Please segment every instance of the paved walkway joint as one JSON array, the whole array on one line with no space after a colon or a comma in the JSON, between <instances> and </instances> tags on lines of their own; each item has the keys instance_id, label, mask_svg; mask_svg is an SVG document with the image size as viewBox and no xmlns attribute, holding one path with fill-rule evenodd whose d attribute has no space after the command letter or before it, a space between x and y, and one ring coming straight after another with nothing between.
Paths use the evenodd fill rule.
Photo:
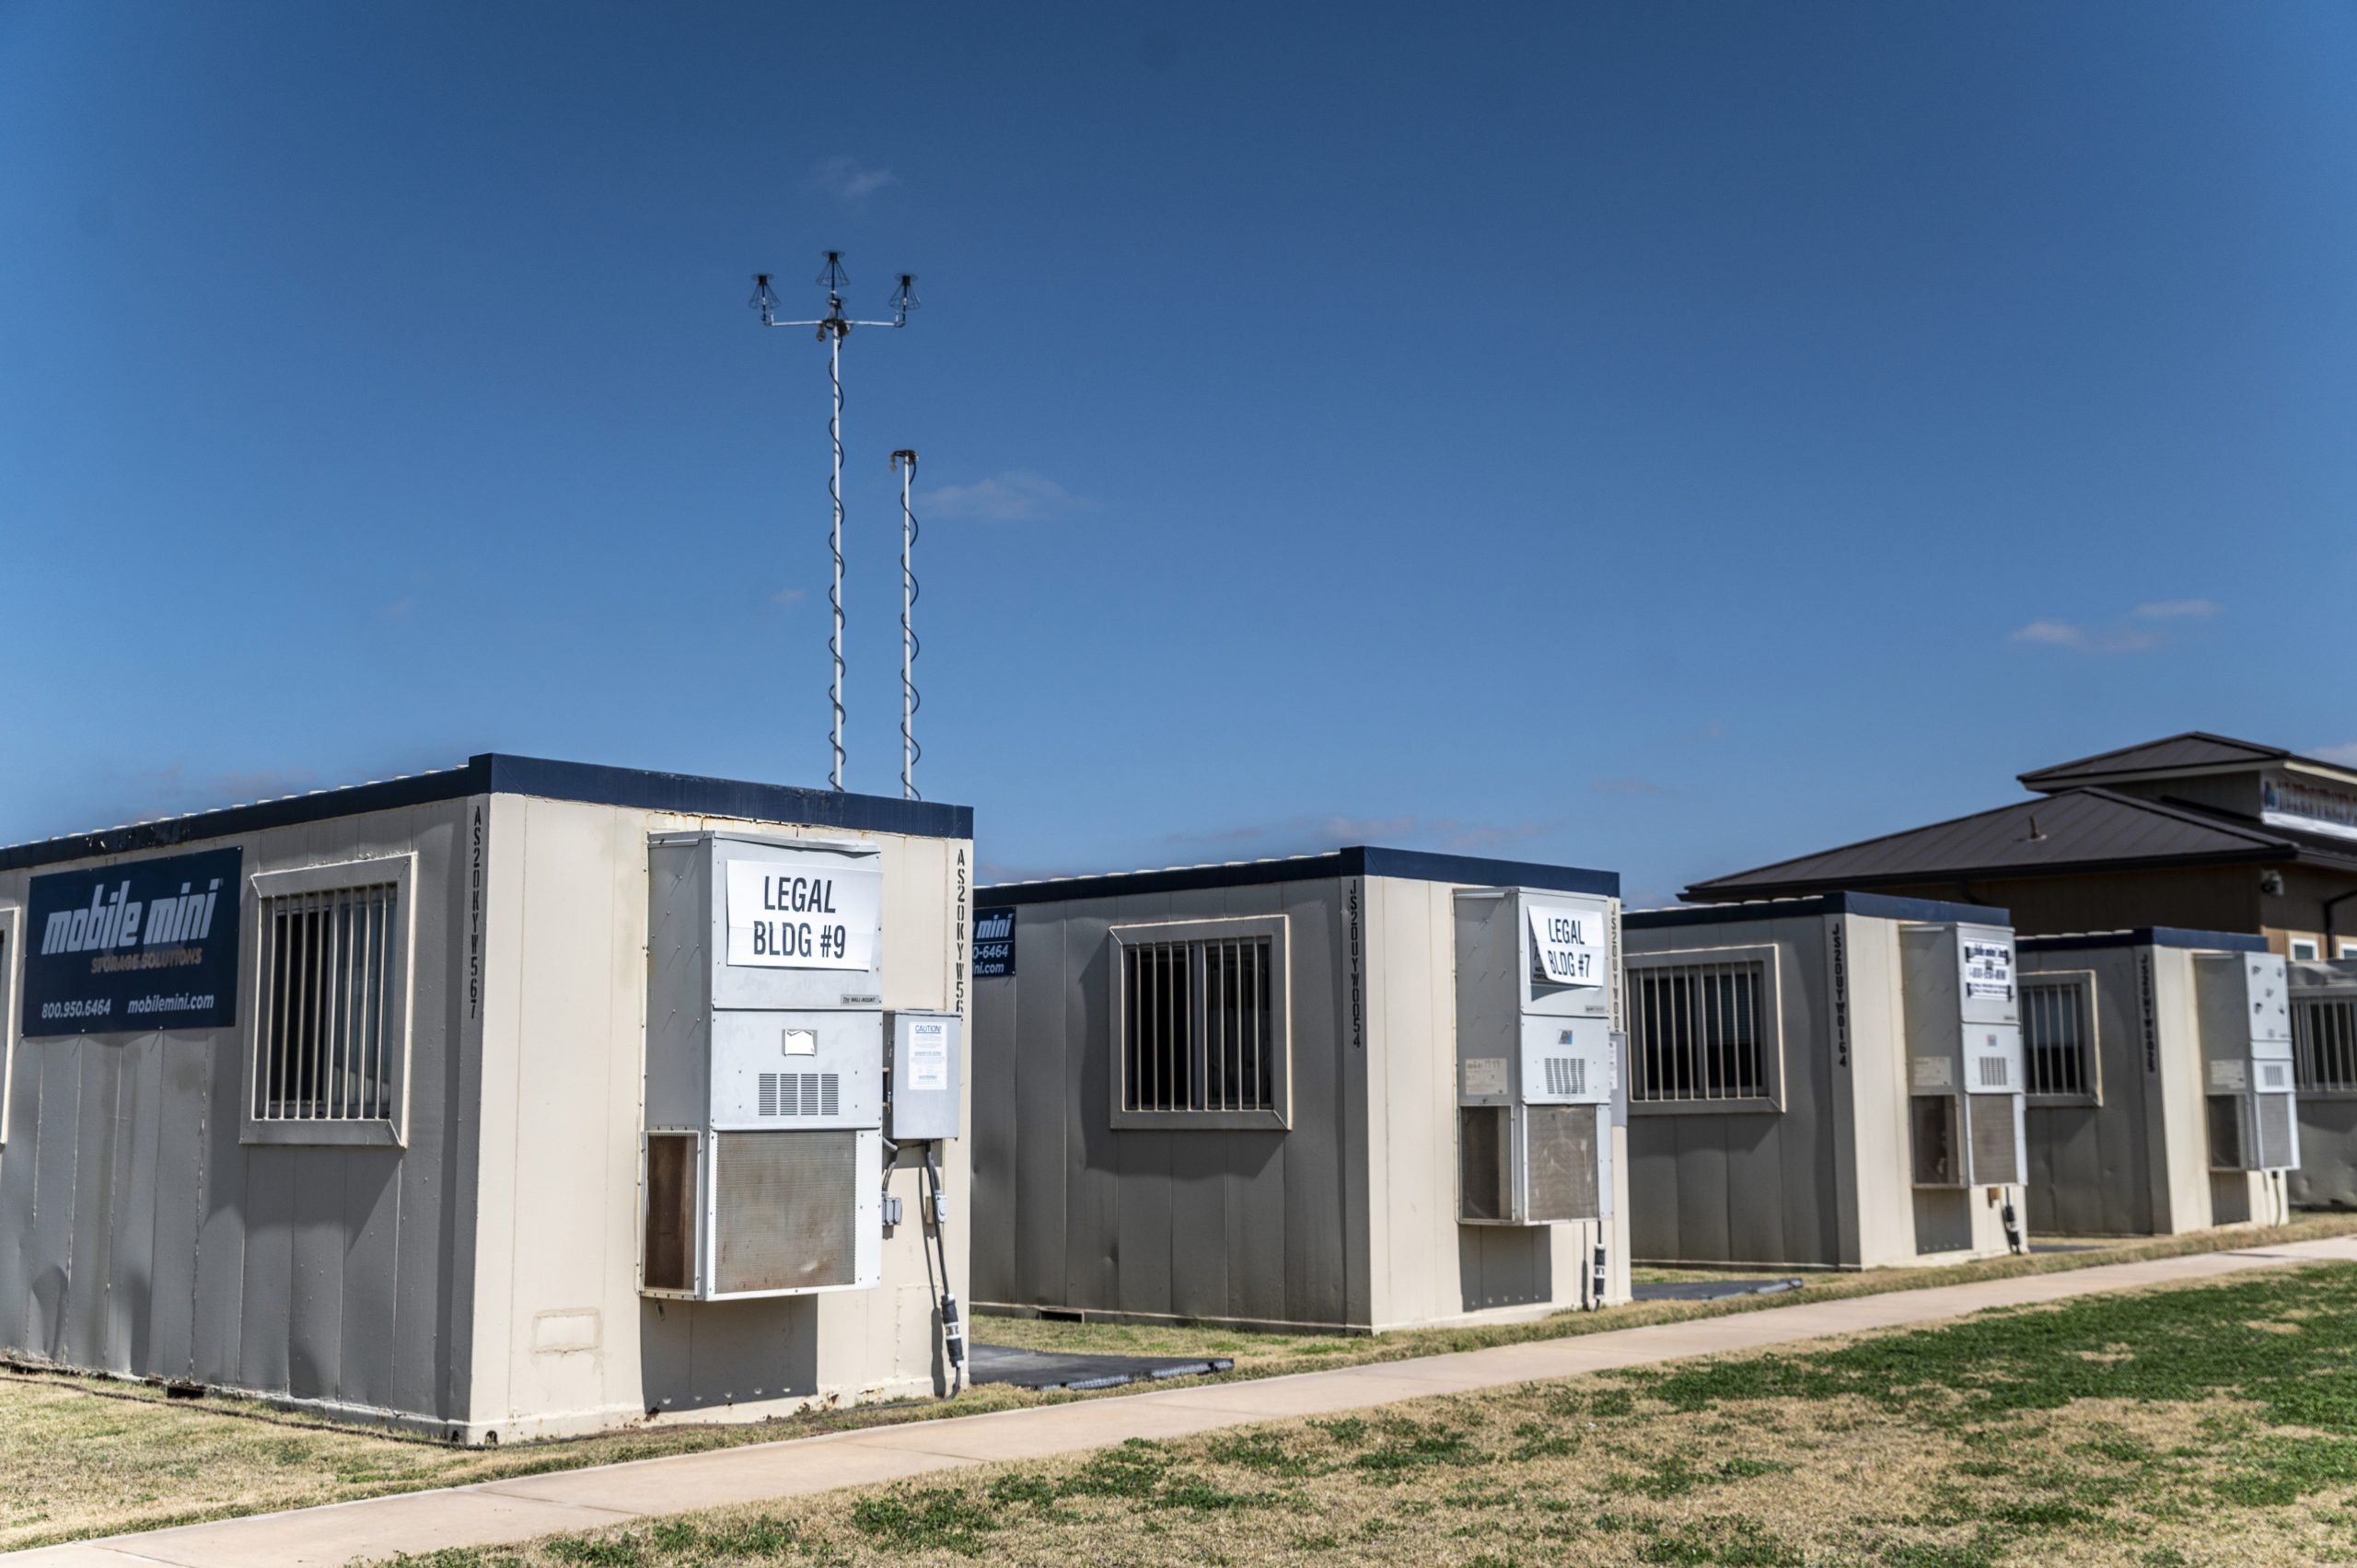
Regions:
<instances>
[{"instance_id":1,"label":"paved walkway joint","mask_svg":"<svg viewBox=\"0 0 2357 1568\"><path fill-rule=\"evenodd\" d=\"M1003 1461L1066 1455L1137 1438L1170 1439L1253 1423L1361 1409L1397 1401L1869 1330L1936 1323L1991 1307L2032 1305L2150 1285L2192 1283L2235 1272L2322 1261L2357 1261L2357 1236L2263 1248L2134 1261L2063 1272L1829 1300L1796 1299L1791 1307L1290 1376L1183 1388L1107 1400L946 1418L382 1497L0 1555L10 1568L253 1568L253 1564L329 1565L449 1548L492 1546L680 1512L798 1496Z\"/></svg>"}]
</instances>

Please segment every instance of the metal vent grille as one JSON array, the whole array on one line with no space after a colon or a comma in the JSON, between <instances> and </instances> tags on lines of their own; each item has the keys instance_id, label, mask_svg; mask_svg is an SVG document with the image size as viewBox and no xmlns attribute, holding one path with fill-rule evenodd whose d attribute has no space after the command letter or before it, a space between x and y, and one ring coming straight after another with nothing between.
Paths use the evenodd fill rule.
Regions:
<instances>
[{"instance_id":1,"label":"metal vent grille","mask_svg":"<svg viewBox=\"0 0 2357 1568\"><path fill-rule=\"evenodd\" d=\"M397 1041L390 1037L390 994L396 973L398 883L387 883L266 898L261 907L261 992L251 1090L251 1115L258 1121L371 1121L394 1120Z\"/></svg>"},{"instance_id":2,"label":"metal vent grille","mask_svg":"<svg viewBox=\"0 0 2357 1568\"><path fill-rule=\"evenodd\" d=\"M2357 998L2321 997L2295 1000L2292 1011L2299 1090L2312 1092L2357 1092Z\"/></svg>"},{"instance_id":3,"label":"metal vent grille","mask_svg":"<svg viewBox=\"0 0 2357 1568\"><path fill-rule=\"evenodd\" d=\"M1764 1049L1765 967L1759 960L1643 967L1630 971L1628 992L1631 1005L1631 1099L1667 1102L1762 1098L1770 1096Z\"/></svg>"},{"instance_id":4,"label":"metal vent grille","mask_svg":"<svg viewBox=\"0 0 2357 1568\"><path fill-rule=\"evenodd\" d=\"M2020 987L2024 1042L2028 1073L2027 1091L2035 1096L2084 1097L2094 1095L2096 1079L2093 1061L2092 993L2087 979L2077 976L2025 980Z\"/></svg>"},{"instance_id":5,"label":"metal vent grille","mask_svg":"<svg viewBox=\"0 0 2357 1568\"><path fill-rule=\"evenodd\" d=\"M856 1282L856 1132L846 1131L726 1132L716 1134L714 1284L720 1294L851 1285Z\"/></svg>"},{"instance_id":6,"label":"metal vent grille","mask_svg":"<svg viewBox=\"0 0 2357 1568\"><path fill-rule=\"evenodd\" d=\"M2294 1143L2292 1095L2277 1093L2256 1096L2256 1118L2257 1167L2263 1169L2288 1169L2295 1163L2293 1155Z\"/></svg>"},{"instance_id":7,"label":"metal vent grille","mask_svg":"<svg viewBox=\"0 0 2357 1568\"><path fill-rule=\"evenodd\" d=\"M1977 1078L1976 1088L1986 1091L2006 1091L2011 1089L2008 1060L1999 1056L1983 1056L1976 1058Z\"/></svg>"},{"instance_id":8,"label":"metal vent grille","mask_svg":"<svg viewBox=\"0 0 2357 1568\"><path fill-rule=\"evenodd\" d=\"M1508 1107L1468 1107L1459 1109L1459 1131L1461 1214L1467 1220L1499 1221L1508 1217Z\"/></svg>"},{"instance_id":9,"label":"metal vent grille","mask_svg":"<svg viewBox=\"0 0 2357 1568\"><path fill-rule=\"evenodd\" d=\"M840 1113L840 1076L833 1073L763 1073L759 1075L759 1113L764 1117L788 1116L833 1118Z\"/></svg>"},{"instance_id":10,"label":"metal vent grille","mask_svg":"<svg viewBox=\"0 0 2357 1568\"><path fill-rule=\"evenodd\" d=\"M1968 1098L1972 1168L1971 1178L1973 1185L2014 1185L2023 1182L2014 1098L2011 1095L1974 1095Z\"/></svg>"},{"instance_id":11,"label":"metal vent grille","mask_svg":"<svg viewBox=\"0 0 2357 1568\"><path fill-rule=\"evenodd\" d=\"M2282 1092L2293 1088L2291 1063L2270 1061L2258 1063L2258 1088L2265 1091Z\"/></svg>"},{"instance_id":12,"label":"metal vent grille","mask_svg":"<svg viewBox=\"0 0 2357 1568\"><path fill-rule=\"evenodd\" d=\"M1523 1217L1533 1222L1599 1219L1598 1107L1592 1105L1531 1107L1527 1111L1528 1211Z\"/></svg>"},{"instance_id":13,"label":"metal vent grille","mask_svg":"<svg viewBox=\"0 0 2357 1568\"><path fill-rule=\"evenodd\" d=\"M1586 1060L1582 1057L1550 1057L1543 1059L1546 1091L1553 1095L1585 1095L1587 1091L1585 1081Z\"/></svg>"}]
</instances>

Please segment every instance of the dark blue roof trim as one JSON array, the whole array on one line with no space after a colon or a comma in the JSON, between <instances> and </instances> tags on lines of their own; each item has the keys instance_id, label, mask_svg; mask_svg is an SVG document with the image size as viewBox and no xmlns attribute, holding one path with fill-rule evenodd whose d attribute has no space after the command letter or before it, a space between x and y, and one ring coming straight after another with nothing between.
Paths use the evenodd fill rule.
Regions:
<instances>
[{"instance_id":1,"label":"dark blue roof trim","mask_svg":"<svg viewBox=\"0 0 2357 1568\"><path fill-rule=\"evenodd\" d=\"M480 795L511 794L653 810L737 818L913 836L970 839L973 834L971 807L489 753L474 756L463 767L0 848L0 871L153 849Z\"/></svg>"},{"instance_id":2,"label":"dark blue roof trim","mask_svg":"<svg viewBox=\"0 0 2357 1568\"><path fill-rule=\"evenodd\" d=\"M2164 947L2264 953L2270 950L2266 939L2256 935L2163 927L2112 932L2063 935L2018 938L2016 945L2022 952L2056 952L2152 946Z\"/></svg>"},{"instance_id":3,"label":"dark blue roof trim","mask_svg":"<svg viewBox=\"0 0 2357 1568\"><path fill-rule=\"evenodd\" d=\"M1365 876L1489 887L1519 887L1619 897L1620 881L1619 873L1520 862L1359 846L1315 855L978 887L976 898L1002 907L1141 894L1162 893Z\"/></svg>"},{"instance_id":4,"label":"dark blue roof trim","mask_svg":"<svg viewBox=\"0 0 2357 1568\"><path fill-rule=\"evenodd\" d=\"M2005 926L2011 924L2011 912L2003 908L1849 891L1691 907L1631 912L1623 916L1624 928L1637 930L1718 924L1814 915L1842 914L1902 921L1959 923Z\"/></svg>"}]
</instances>

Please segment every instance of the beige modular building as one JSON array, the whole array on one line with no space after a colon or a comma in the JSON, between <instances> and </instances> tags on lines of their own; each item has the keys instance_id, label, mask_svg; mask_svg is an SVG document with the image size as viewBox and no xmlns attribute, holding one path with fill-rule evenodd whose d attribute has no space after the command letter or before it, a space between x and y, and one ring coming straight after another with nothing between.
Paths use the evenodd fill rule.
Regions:
<instances>
[{"instance_id":1,"label":"beige modular building","mask_svg":"<svg viewBox=\"0 0 2357 1568\"><path fill-rule=\"evenodd\" d=\"M1372 1332L1416 1324L1509 1319L1628 1299L1627 1192L1615 1056L1620 1025L1618 877L1610 872L1355 847L1328 854L987 887L978 896L974 1061L975 1291L981 1309L1094 1318Z\"/></svg>"},{"instance_id":2,"label":"beige modular building","mask_svg":"<svg viewBox=\"0 0 2357 1568\"><path fill-rule=\"evenodd\" d=\"M487 754L450 770L0 850L0 1351L19 1361L135 1376L486 1443L673 1420L752 1420L811 1404L926 1394L944 1388L946 1352L930 1260L962 1296L967 1266L959 1020L966 1007L971 813L962 807ZM888 1155L887 1033L898 1078L926 1104ZM946 1187L946 1234L915 1201L927 1162Z\"/></svg>"},{"instance_id":3,"label":"beige modular building","mask_svg":"<svg viewBox=\"0 0 2357 1568\"><path fill-rule=\"evenodd\" d=\"M1638 1262L1840 1270L1964 1261L2004 1253L2018 1237L2022 1166L2021 1046L2011 931L2003 910L1852 891L1736 904L1631 912L1623 918L1629 1027L1629 1178L1632 1245Z\"/></svg>"},{"instance_id":4,"label":"beige modular building","mask_svg":"<svg viewBox=\"0 0 2357 1568\"><path fill-rule=\"evenodd\" d=\"M2028 1107L2030 1225L2035 1232L2069 1235L2170 1235L2226 1224L2288 1218L2287 1172L2299 1165L2299 1133L2284 962L2258 935L2149 928L2124 932L2021 938L2019 945Z\"/></svg>"},{"instance_id":5,"label":"beige modular building","mask_svg":"<svg viewBox=\"0 0 2357 1568\"><path fill-rule=\"evenodd\" d=\"M2344 1210L2357 1208L2357 956L2328 960L2293 960L2289 966L2299 1121L2300 1167L2290 1174L2290 1194L2294 1206Z\"/></svg>"}]
</instances>

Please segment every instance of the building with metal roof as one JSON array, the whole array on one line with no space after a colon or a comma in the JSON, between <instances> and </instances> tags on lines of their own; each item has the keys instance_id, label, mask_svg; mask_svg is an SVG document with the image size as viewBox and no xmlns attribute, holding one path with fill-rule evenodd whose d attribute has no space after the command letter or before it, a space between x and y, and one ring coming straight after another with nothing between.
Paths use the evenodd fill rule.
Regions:
<instances>
[{"instance_id":1,"label":"building with metal roof","mask_svg":"<svg viewBox=\"0 0 2357 1568\"><path fill-rule=\"evenodd\" d=\"M2018 774L2031 796L1992 809L1697 882L1683 896L1702 904L1856 889L2004 907L2022 935L2166 926L2260 935L2273 950L2295 960L2357 955L2357 768L2268 746L2202 732L2189 732Z\"/></svg>"}]
</instances>

